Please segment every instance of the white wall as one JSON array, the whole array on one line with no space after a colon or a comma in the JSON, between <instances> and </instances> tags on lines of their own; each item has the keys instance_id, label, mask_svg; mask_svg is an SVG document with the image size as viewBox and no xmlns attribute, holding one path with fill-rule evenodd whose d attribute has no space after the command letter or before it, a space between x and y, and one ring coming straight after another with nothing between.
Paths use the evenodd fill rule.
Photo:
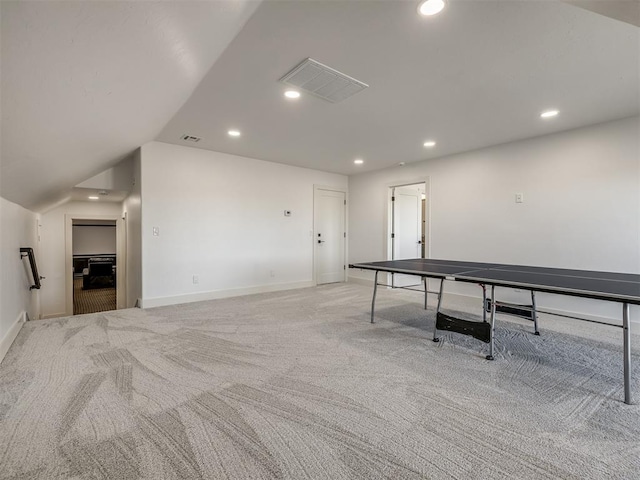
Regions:
<instances>
[{"instance_id":1,"label":"white wall","mask_svg":"<svg viewBox=\"0 0 640 480\"><path fill-rule=\"evenodd\" d=\"M31 284L31 274L28 260L21 260L19 247L32 247L36 254L36 261L39 269L41 265L41 257L38 252L37 237L37 214L0 197L0 362L18 333L26 314L32 319L36 318L37 314L38 290L29 290Z\"/></svg>"},{"instance_id":2,"label":"white wall","mask_svg":"<svg viewBox=\"0 0 640 480\"><path fill-rule=\"evenodd\" d=\"M73 255L85 255L116 254L116 225L73 225Z\"/></svg>"},{"instance_id":3,"label":"white wall","mask_svg":"<svg viewBox=\"0 0 640 480\"><path fill-rule=\"evenodd\" d=\"M136 306L138 299L142 299L142 268L141 264L142 254L141 231L141 164L140 159L141 153L141 149L137 149L133 156L132 165L133 180L130 186L130 193L123 203L123 213L126 219L125 223L126 235L126 261L118 263L126 265L126 307L132 307Z\"/></svg>"},{"instance_id":4,"label":"white wall","mask_svg":"<svg viewBox=\"0 0 640 480\"><path fill-rule=\"evenodd\" d=\"M334 186L346 188L348 179L344 176L197 149L153 142L142 147L142 232L143 306L177 303L237 294L313 285L313 184ZM153 227L159 227L159 236L153 236ZM292 210L292 215L285 218L283 210ZM198 275L199 283L193 284L193 275Z\"/></svg>"},{"instance_id":5,"label":"white wall","mask_svg":"<svg viewBox=\"0 0 640 480\"><path fill-rule=\"evenodd\" d=\"M386 259L385 236L388 186L418 179L430 178L431 258L524 264L622 272L640 273L640 121L637 117L561 133L350 177L349 182L350 246L350 263ZM621 318L619 305L555 296L542 296L539 303L550 308ZM471 286L448 285L446 289L475 296L480 290ZM350 270L350 278L372 278L365 272ZM524 203L516 204L514 195L519 192L524 193ZM521 295L504 292L501 298L521 299ZM634 318L640 317L640 311L634 308Z\"/></svg>"},{"instance_id":6,"label":"white wall","mask_svg":"<svg viewBox=\"0 0 640 480\"><path fill-rule=\"evenodd\" d=\"M112 215L120 216L122 211L122 204L114 202L68 202L41 215L41 249L42 267L39 266L41 275L47 278L42 282L41 297L41 314L43 318L47 318L64 315L66 311L65 298L65 214L75 214L83 216L97 215L95 216Z\"/></svg>"},{"instance_id":7,"label":"white wall","mask_svg":"<svg viewBox=\"0 0 640 480\"><path fill-rule=\"evenodd\" d=\"M131 179L133 175L133 166L135 154L120 162L113 167L77 185L77 187L84 188L100 189L122 191L129 191L131 184Z\"/></svg>"}]
</instances>

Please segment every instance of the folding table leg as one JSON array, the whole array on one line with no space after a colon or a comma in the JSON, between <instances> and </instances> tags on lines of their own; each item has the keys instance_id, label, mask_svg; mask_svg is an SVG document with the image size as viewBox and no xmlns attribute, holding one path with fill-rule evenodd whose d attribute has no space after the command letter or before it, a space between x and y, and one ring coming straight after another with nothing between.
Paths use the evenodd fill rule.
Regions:
<instances>
[{"instance_id":1,"label":"folding table leg","mask_svg":"<svg viewBox=\"0 0 640 480\"><path fill-rule=\"evenodd\" d=\"M630 330L629 307L629 303L623 303L623 341L624 363L624 404L632 404L631 391L631 334Z\"/></svg>"},{"instance_id":2,"label":"folding table leg","mask_svg":"<svg viewBox=\"0 0 640 480\"><path fill-rule=\"evenodd\" d=\"M378 276L379 272L377 269L375 273L373 295L371 309L371 323L375 323L374 321L374 317L375 303L377 290L378 282Z\"/></svg>"},{"instance_id":3,"label":"folding table leg","mask_svg":"<svg viewBox=\"0 0 640 480\"><path fill-rule=\"evenodd\" d=\"M486 303L487 298L486 293L486 285L482 284L480 285L483 291L482 309L483 313L483 322L485 322L487 321L486 314Z\"/></svg>"},{"instance_id":4,"label":"folding table leg","mask_svg":"<svg viewBox=\"0 0 640 480\"><path fill-rule=\"evenodd\" d=\"M424 309L427 310L428 306L428 290L427 277L422 277L424 285Z\"/></svg>"},{"instance_id":5,"label":"folding table leg","mask_svg":"<svg viewBox=\"0 0 640 480\"><path fill-rule=\"evenodd\" d=\"M491 285L491 308L490 321L491 325L490 344L490 348L489 355L485 356L487 360L493 360L494 358L493 353L494 355L494 345L495 323L495 314L496 310L495 299L495 286Z\"/></svg>"},{"instance_id":6,"label":"folding table leg","mask_svg":"<svg viewBox=\"0 0 640 480\"><path fill-rule=\"evenodd\" d=\"M531 293L532 309L532 315L534 323L534 334L536 335L540 335L540 333L538 327L538 318L536 302L535 297L535 293L532 289Z\"/></svg>"},{"instance_id":7,"label":"folding table leg","mask_svg":"<svg viewBox=\"0 0 640 480\"><path fill-rule=\"evenodd\" d=\"M433 341L435 342L439 342L440 340L437 336L437 318L440 311L442 301L443 297L444 279L445 278L441 279L436 312L436 320L434 324L434 330Z\"/></svg>"}]
</instances>

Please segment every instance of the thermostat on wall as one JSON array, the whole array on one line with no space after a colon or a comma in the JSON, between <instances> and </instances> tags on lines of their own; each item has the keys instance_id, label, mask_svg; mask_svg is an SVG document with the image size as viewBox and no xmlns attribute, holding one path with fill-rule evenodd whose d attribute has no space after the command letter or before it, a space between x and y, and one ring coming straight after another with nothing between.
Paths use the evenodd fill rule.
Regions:
<instances>
[{"instance_id":1,"label":"thermostat on wall","mask_svg":"<svg viewBox=\"0 0 640 480\"><path fill-rule=\"evenodd\" d=\"M284 210L284 216L291 216L291 211L289 210Z\"/></svg>"}]
</instances>

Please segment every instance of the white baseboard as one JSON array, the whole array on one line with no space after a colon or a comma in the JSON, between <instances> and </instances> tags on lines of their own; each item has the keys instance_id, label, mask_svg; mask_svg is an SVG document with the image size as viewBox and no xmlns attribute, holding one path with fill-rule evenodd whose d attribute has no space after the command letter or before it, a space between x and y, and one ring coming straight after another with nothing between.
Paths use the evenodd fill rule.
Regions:
<instances>
[{"instance_id":1,"label":"white baseboard","mask_svg":"<svg viewBox=\"0 0 640 480\"><path fill-rule=\"evenodd\" d=\"M538 305L539 315L543 318L546 312L550 313L549 318L553 318L553 314L564 316L573 317L574 319L608 323L612 325L622 325L622 313L620 309L620 316L613 316L595 315L580 311L546 307L543 305ZM482 304L481 297L478 297L456 293L446 293L446 297L452 303L470 308L476 308ZM640 325L640 317L631 315L631 323ZM498 296L497 301L500 300Z\"/></svg>"},{"instance_id":2,"label":"white baseboard","mask_svg":"<svg viewBox=\"0 0 640 480\"><path fill-rule=\"evenodd\" d=\"M538 305L538 309L549 313L567 316L576 317L580 319L609 323L613 325L622 325L622 315L615 317L589 314L584 312L562 309L545 307L544 305ZM481 297L451 292L446 292L445 297L447 305L452 304L468 308L481 308ZM349 276L348 282L367 286L373 289L373 280L359 277ZM632 313L630 319L632 324L640 326L640 315ZM429 299L437 299L437 295L429 293ZM421 297L420 292L415 292L418 296L416 301L421 301Z\"/></svg>"},{"instance_id":3,"label":"white baseboard","mask_svg":"<svg viewBox=\"0 0 640 480\"><path fill-rule=\"evenodd\" d=\"M52 314L42 315L41 319L48 319L64 317L69 316L66 312L62 312L60 313L56 313Z\"/></svg>"},{"instance_id":4,"label":"white baseboard","mask_svg":"<svg viewBox=\"0 0 640 480\"><path fill-rule=\"evenodd\" d=\"M0 341L0 363L3 360L10 347L17 336L26 320L26 312L21 312L16 320L5 335Z\"/></svg>"},{"instance_id":5,"label":"white baseboard","mask_svg":"<svg viewBox=\"0 0 640 480\"><path fill-rule=\"evenodd\" d=\"M373 288L373 280L359 277L349 276L347 280L348 283L353 283L366 286Z\"/></svg>"},{"instance_id":6,"label":"white baseboard","mask_svg":"<svg viewBox=\"0 0 640 480\"><path fill-rule=\"evenodd\" d=\"M187 303L210 300L255 294L311 287L316 285L311 281L296 282L257 286L232 289L201 292L174 296L140 299L139 304L140 308L147 308Z\"/></svg>"}]
</instances>

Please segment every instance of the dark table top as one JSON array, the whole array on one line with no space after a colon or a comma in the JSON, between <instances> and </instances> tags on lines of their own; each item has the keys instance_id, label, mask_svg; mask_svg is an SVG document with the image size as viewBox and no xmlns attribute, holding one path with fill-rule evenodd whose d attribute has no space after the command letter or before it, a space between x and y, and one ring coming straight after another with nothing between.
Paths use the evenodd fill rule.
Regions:
<instances>
[{"instance_id":1,"label":"dark table top","mask_svg":"<svg viewBox=\"0 0 640 480\"><path fill-rule=\"evenodd\" d=\"M398 273L499 286L528 289L537 291L636 304L640 304L640 274L619 273L505 264L456 261L433 259L408 259L403 260L357 263L349 267L394 273Z\"/></svg>"}]
</instances>

